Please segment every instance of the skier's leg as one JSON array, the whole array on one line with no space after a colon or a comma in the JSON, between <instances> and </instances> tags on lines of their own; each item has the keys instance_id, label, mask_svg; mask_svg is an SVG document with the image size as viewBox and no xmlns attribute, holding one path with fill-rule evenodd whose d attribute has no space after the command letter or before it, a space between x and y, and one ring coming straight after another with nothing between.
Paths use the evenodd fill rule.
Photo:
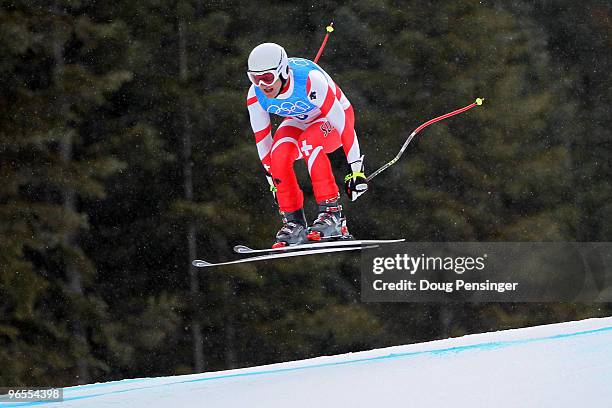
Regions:
<instances>
[{"instance_id":1,"label":"skier's leg","mask_svg":"<svg viewBox=\"0 0 612 408\"><path fill-rule=\"evenodd\" d=\"M298 184L294 169L294 162L302 157L301 153L298 146L298 139L302 131L299 127L284 124L290 121L285 121L278 129L275 133L271 153L271 166L270 171L277 189L277 198L279 206L281 212L292 212L303 207L303 193Z\"/></svg>"},{"instance_id":2,"label":"skier's leg","mask_svg":"<svg viewBox=\"0 0 612 408\"><path fill-rule=\"evenodd\" d=\"M347 158L354 156L358 159L359 145L354 128L354 112L352 106L349 105L344 111L345 119L345 130L352 129L352 135L341 135L330 123L326 118L321 118L310 124L304 131L299 138L299 145L303 153L308 164L308 168L312 183L316 201L321 202L332 198L336 196L338 192L338 188L334 178L330 163L327 155L342 146L344 149Z\"/></svg>"},{"instance_id":3,"label":"skier's leg","mask_svg":"<svg viewBox=\"0 0 612 408\"><path fill-rule=\"evenodd\" d=\"M327 154L332 152L341 146L340 134L331 126L327 120L320 120L310 125L301 135L299 141L300 147L308 166L319 214L317 218L309 229L308 240L315 240L341 238L350 238L346 225L346 220L341 213L342 208L339 202L339 192Z\"/></svg>"},{"instance_id":4,"label":"skier's leg","mask_svg":"<svg viewBox=\"0 0 612 408\"><path fill-rule=\"evenodd\" d=\"M311 179L315 199L317 203L334 198L338 195L338 187L335 181L330 161L327 154L332 152L341 146L339 133L331 126L327 120L323 119L310 124L300 136L298 142L302 153L307 164L308 171Z\"/></svg>"},{"instance_id":5,"label":"skier's leg","mask_svg":"<svg viewBox=\"0 0 612 408\"><path fill-rule=\"evenodd\" d=\"M298 244L306 241L306 229L307 225L303 209L303 193L298 184L294 169L294 161L302 157L297 141L302 131L298 124L294 127L291 120L285 120L275 134L271 152L271 163L270 172L277 190L276 195L283 220L283 226L276 235L276 242L273 247Z\"/></svg>"}]
</instances>

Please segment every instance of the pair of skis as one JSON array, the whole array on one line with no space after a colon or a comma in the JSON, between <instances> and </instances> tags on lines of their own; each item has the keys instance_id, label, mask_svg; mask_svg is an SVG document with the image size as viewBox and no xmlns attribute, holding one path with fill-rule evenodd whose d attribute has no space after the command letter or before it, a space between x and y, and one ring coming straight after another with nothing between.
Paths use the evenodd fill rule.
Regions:
<instances>
[{"instance_id":1,"label":"pair of skis","mask_svg":"<svg viewBox=\"0 0 612 408\"><path fill-rule=\"evenodd\" d=\"M260 249L253 249L243 245L238 245L233 248L235 252L242 255L256 255L238 260L214 263L203 260L195 260L191 263L196 267L210 267L237 264L269 260L282 258L286 258L310 255L361 250L375 248L381 245L403 242L405 239L395 239L393 240L344 240L320 242L278 248Z\"/></svg>"}]
</instances>

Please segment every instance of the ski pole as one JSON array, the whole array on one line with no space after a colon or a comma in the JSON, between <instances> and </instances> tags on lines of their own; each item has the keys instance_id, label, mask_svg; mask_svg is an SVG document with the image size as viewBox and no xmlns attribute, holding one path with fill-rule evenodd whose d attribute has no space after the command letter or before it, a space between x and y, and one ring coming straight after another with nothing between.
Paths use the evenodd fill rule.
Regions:
<instances>
[{"instance_id":1,"label":"ski pole","mask_svg":"<svg viewBox=\"0 0 612 408\"><path fill-rule=\"evenodd\" d=\"M326 28L327 33L326 34L319 49L315 58L314 57L314 62L317 63L322 54L328 40L330 34L333 30L333 22L331 22Z\"/></svg>"},{"instance_id":2,"label":"ski pole","mask_svg":"<svg viewBox=\"0 0 612 408\"><path fill-rule=\"evenodd\" d=\"M437 117L430 120L422 124L413 131L405 142L397 155L390 161L368 176L367 179L368 182L392 165L396 163L400 158L403 154L407 147L414 137L417 134L423 129L428 126L434 123L461 113L473 108L473 107L482 105L484 98L477 98L474 103L464 107L456 110Z\"/></svg>"}]
</instances>

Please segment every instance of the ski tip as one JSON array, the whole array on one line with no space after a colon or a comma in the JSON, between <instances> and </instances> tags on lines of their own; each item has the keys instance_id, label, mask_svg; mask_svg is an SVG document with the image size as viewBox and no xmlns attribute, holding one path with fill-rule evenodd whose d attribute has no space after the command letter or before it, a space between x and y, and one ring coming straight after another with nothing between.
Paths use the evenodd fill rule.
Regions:
<instances>
[{"instance_id":1,"label":"ski tip","mask_svg":"<svg viewBox=\"0 0 612 408\"><path fill-rule=\"evenodd\" d=\"M244 245L237 245L233 248L236 253L244 253L250 252L254 251L250 248Z\"/></svg>"},{"instance_id":2,"label":"ski tip","mask_svg":"<svg viewBox=\"0 0 612 408\"><path fill-rule=\"evenodd\" d=\"M198 267L204 267L211 266L212 264L203 260L194 260L192 263L193 266Z\"/></svg>"}]
</instances>

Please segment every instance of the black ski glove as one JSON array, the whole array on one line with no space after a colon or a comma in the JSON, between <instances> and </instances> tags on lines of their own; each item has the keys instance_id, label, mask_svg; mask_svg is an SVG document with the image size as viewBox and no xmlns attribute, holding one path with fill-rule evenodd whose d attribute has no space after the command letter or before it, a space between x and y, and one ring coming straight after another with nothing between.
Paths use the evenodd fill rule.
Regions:
<instances>
[{"instance_id":1,"label":"black ski glove","mask_svg":"<svg viewBox=\"0 0 612 408\"><path fill-rule=\"evenodd\" d=\"M355 201L357 198L368 190L368 184L363 164L364 155L359 160L352 163L350 163L351 173L344 177L345 185L345 191L351 201Z\"/></svg>"}]
</instances>

